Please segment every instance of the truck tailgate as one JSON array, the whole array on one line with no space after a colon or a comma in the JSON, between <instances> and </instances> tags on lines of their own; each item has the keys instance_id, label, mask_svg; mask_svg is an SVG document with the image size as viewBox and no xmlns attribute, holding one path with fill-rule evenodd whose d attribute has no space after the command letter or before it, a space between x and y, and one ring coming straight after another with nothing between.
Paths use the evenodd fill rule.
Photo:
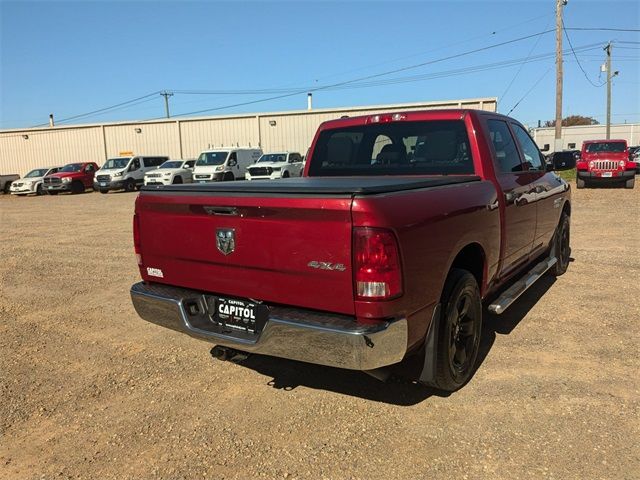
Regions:
<instances>
[{"instance_id":1,"label":"truck tailgate","mask_svg":"<svg viewBox=\"0 0 640 480\"><path fill-rule=\"evenodd\" d=\"M351 194L317 195L284 195L201 192L192 189L184 191L143 191L137 199L136 209L142 255L141 275L145 281L169 284L224 295L354 315L351 263ZM320 262L324 265L339 266L333 269L322 269ZM233 252L229 242L233 231ZM224 237L218 246L218 234Z\"/></svg>"}]
</instances>

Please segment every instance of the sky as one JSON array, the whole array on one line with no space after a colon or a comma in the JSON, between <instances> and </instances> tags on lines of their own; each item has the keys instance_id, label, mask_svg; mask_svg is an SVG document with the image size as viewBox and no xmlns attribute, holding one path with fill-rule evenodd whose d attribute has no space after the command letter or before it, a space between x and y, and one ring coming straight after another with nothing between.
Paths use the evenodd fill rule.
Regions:
<instances>
[{"instance_id":1,"label":"sky","mask_svg":"<svg viewBox=\"0 0 640 480\"><path fill-rule=\"evenodd\" d=\"M171 116L196 116L306 109L306 91L313 90L315 108L445 100L482 97L498 97L498 109L531 126L555 117L555 0L519 1L323 1L252 2L184 1L0 1L0 130L47 124L49 112L65 124L162 118L165 114L162 90L175 93L169 100ZM600 86L607 75L599 70L606 57L602 47L613 40L613 70L620 71L612 86L612 122L640 122L640 32L570 29L575 28L640 29L640 1L616 1L570 0L564 11L564 21L575 55L570 50L565 54L563 116L574 114L592 116L604 124L606 108L606 86ZM84 114L123 103L119 107L88 115ZM565 36L563 46L570 49Z\"/></svg>"}]
</instances>

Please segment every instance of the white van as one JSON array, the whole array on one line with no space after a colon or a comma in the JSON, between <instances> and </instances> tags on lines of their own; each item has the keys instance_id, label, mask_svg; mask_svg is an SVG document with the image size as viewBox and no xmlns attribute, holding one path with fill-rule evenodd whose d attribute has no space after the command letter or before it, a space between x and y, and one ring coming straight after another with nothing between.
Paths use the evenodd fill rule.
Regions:
<instances>
[{"instance_id":1,"label":"white van","mask_svg":"<svg viewBox=\"0 0 640 480\"><path fill-rule=\"evenodd\" d=\"M98 190L102 193L106 193L110 190L118 190L133 191L144 184L144 174L150 170L156 169L169 158L165 156L123 156L109 159L105 163L96 173L94 177L94 190Z\"/></svg>"},{"instance_id":2,"label":"white van","mask_svg":"<svg viewBox=\"0 0 640 480\"><path fill-rule=\"evenodd\" d=\"M262 150L258 148L219 148L221 149L206 150L201 153L196 162L193 175L194 182L202 183L216 181L227 181L245 178L247 168L258 160L262 154Z\"/></svg>"}]
</instances>

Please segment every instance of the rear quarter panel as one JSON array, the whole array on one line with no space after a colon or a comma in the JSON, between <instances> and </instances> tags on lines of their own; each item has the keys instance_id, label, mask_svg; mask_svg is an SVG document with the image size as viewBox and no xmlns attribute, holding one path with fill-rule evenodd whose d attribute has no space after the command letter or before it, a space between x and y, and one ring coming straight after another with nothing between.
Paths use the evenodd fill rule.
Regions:
<instances>
[{"instance_id":1,"label":"rear quarter panel","mask_svg":"<svg viewBox=\"0 0 640 480\"><path fill-rule=\"evenodd\" d=\"M398 299L386 302L356 302L356 316L363 318L381 318L405 314L409 319L409 348L421 342L427 331L433 309L439 301L447 274L456 256L465 246L475 243L481 247L485 256L485 270L481 290L485 292L487 280L493 277L498 264L500 247L500 214L497 208L489 207L497 204L497 194L494 185L487 180L464 184L365 197L355 197L352 208L353 226L383 227L392 229L398 238L403 272L404 295Z\"/></svg>"}]
</instances>

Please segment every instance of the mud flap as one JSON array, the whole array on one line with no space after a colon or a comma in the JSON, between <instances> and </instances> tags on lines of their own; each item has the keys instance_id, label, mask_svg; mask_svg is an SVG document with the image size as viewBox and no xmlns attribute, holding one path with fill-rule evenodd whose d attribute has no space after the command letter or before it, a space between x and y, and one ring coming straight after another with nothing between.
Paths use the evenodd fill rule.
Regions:
<instances>
[{"instance_id":1,"label":"mud flap","mask_svg":"<svg viewBox=\"0 0 640 480\"><path fill-rule=\"evenodd\" d=\"M441 312L441 305L439 302L434 309L430 326L427 335L424 348L425 352L424 359L424 365L418 380L422 384L430 386L437 387L436 380L437 343L439 331Z\"/></svg>"}]
</instances>

